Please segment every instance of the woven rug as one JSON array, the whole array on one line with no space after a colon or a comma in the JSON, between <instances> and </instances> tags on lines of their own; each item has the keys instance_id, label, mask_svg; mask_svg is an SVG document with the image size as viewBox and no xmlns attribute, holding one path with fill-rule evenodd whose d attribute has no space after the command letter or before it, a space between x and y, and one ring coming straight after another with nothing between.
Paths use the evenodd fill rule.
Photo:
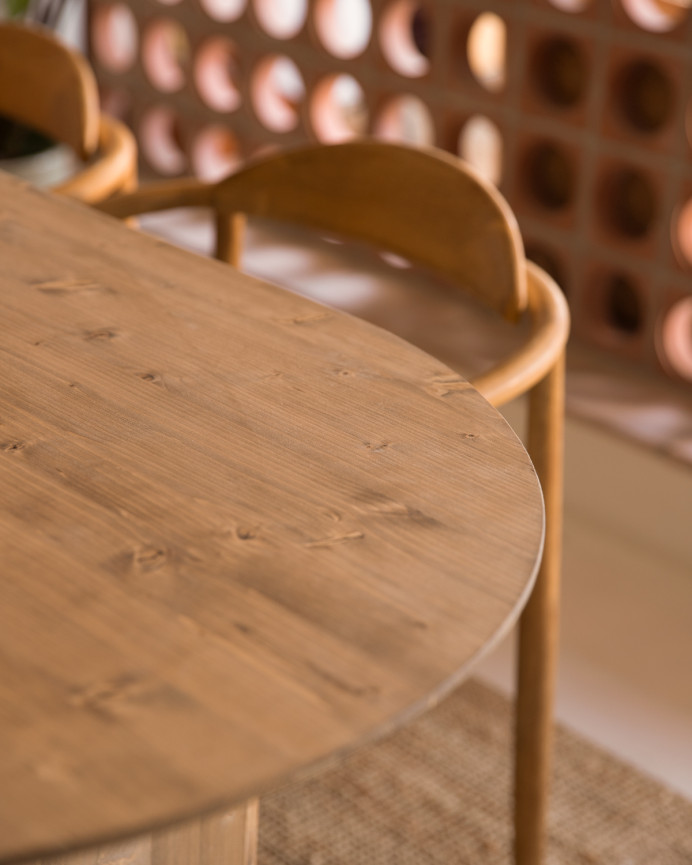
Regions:
<instances>
[{"instance_id":1,"label":"woven rug","mask_svg":"<svg viewBox=\"0 0 692 865\"><path fill-rule=\"evenodd\" d=\"M510 791L511 703L473 679L434 710L389 738L359 751L337 766L261 800L259 865L444 865L508 865L510 861ZM692 865L692 804L570 732L558 728L556 742L556 764L546 865Z\"/></svg>"}]
</instances>

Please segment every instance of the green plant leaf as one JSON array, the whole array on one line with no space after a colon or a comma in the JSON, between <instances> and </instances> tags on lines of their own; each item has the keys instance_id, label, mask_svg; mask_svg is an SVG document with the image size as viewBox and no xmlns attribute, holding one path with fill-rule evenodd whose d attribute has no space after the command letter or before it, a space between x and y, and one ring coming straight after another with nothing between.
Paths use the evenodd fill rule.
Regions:
<instances>
[{"instance_id":1,"label":"green plant leaf","mask_svg":"<svg viewBox=\"0 0 692 865\"><path fill-rule=\"evenodd\" d=\"M5 4L7 8L8 14L12 17L17 17L23 15L26 11L29 4L29 0L5 0Z\"/></svg>"}]
</instances>

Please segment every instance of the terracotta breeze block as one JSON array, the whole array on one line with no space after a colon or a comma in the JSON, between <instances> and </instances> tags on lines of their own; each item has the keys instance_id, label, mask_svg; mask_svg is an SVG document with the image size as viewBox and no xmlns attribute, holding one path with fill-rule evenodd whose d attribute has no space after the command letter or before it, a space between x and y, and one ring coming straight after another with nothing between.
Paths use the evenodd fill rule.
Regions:
<instances>
[{"instance_id":1,"label":"terracotta breeze block","mask_svg":"<svg viewBox=\"0 0 692 865\"><path fill-rule=\"evenodd\" d=\"M365 134L442 147L467 159L502 189L518 216L529 252L562 283L573 309L576 337L688 384L692 378L692 337L684 344L681 309L692 292L692 12L683 3L666 0L177 0L89 0L90 51L106 108L130 124L139 138L143 176L191 174L216 180L255 153L312 139L334 141ZM665 334L675 332L677 341L668 358Z\"/></svg>"}]
</instances>

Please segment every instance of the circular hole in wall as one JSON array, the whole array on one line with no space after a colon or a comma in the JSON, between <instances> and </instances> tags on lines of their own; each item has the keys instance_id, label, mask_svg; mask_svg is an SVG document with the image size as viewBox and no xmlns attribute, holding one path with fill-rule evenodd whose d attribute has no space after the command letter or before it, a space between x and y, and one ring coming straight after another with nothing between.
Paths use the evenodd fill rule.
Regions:
<instances>
[{"instance_id":1,"label":"circular hole in wall","mask_svg":"<svg viewBox=\"0 0 692 865\"><path fill-rule=\"evenodd\" d=\"M622 274L617 274L608 278L604 286L603 309L606 322L614 330L624 335L633 336L641 331L644 323L644 311L640 294L634 282L628 277Z\"/></svg>"},{"instance_id":2,"label":"circular hole in wall","mask_svg":"<svg viewBox=\"0 0 692 865\"><path fill-rule=\"evenodd\" d=\"M656 196L651 182L645 175L634 169L624 168L615 172L607 186L607 206L611 223L616 230L628 237L641 238L646 235L653 225L656 215Z\"/></svg>"},{"instance_id":3,"label":"circular hole in wall","mask_svg":"<svg viewBox=\"0 0 692 865\"><path fill-rule=\"evenodd\" d=\"M430 15L425 6L415 0L394 0L385 9L380 20L379 33L380 44L386 60L395 71L406 77L421 77L429 72Z\"/></svg>"},{"instance_id":4,"label":"circular hole in wall","mask_svg":"<svg viewBox=\"0 0 692 865\"><path fill-rule=\"evenodd\" d=\"M526 257L545 271L557 284L564 292L564 272L559 259L555 253L541 244L527 242L525 251Z\"/></svg>"},{"instance_id":5,"label":"circular hole in wall","mask_svg":"<svg viewBox=\"0 0 692 865\"><path fill-rule=\"evenodd\" d=\"M244 11L247 5L246 0L200 0L201 6L208 15L215 20L223 22L231 21L237 19Z\"/></svg>"},{"instance_id":6,"label":"circular hole in wall","mask_svg":"<svg viewBox=\"0 0 692 865\"><path fill-rule=\"evenodd\" d=\"M692 267L692 198L690 198L679 210L674 217L673 224L673 245L682 262L688 266Z\"/></svg>"},{"instance_id":7,"label":"circular hole in wall","mask_svg":"<svg viewBox=\"0 0 692 865\"><path fill-rule=\"evenodd\" d=\"M251 93L253 106L259 120L269 129L276 132L288 132L298 126L300 115L300 108L305 96L305 86L303 78L296 64L287 56L270 56L260 61L253 73L251 81Z\"/></svg>"},{"instance_id":8,"label":"circular hole in wall","mask_svg":"<svg viewBox=\"0 0 692 865\"><path fill-rule=\"evenodd\" d=\"M324 142L337 142L365 134L368 121L368 113L364 91L356 79L346 74L328 76L320 81L313 93L310 108L311 122L317 138Z\"/></svg>"},{"instance_id":9,"label":"circular hole in wall","mask_svg":"<svg viewBox=\"0 0 692 865\"><path fill-rule=\"evenodd\" d=\"M361 54L369 43L372 30L372 12L370 0L319 0L315 10L315 27L321 42L330 53L339 58L351 58Z\"/></svg>"},{"instance_id":10,"label":"circular hole in wall","mask_svg":"<svg viewBox=\"0 0 692 865\"><path fill-rule=\"evenodd\" d=\"M434 125L431 113L423 101L417 97L406 94L394 97L387 101L379 113L375 125L375 134L382 139L408 143L420 146L429 146L434 144L435 136Z\"/></svg>"},{"instance_id":11,"label":"circular hole in wall","mask_svg":"<svg viewBox=\"0 0 692 865\"><path fill-rule=\"evenodd\" d=\"M562 11L572 13L578 13L583 11L592 4L592 0L550 0L551 4Z\"/></svg>"},{"instance_id":12,"label":"circular hole in wall","mask_svg":"<svg viewBox=\"0 0 692 865\"><path fill-rule=\"evenodd\" d=\"M692 297L686 297L676 302L663 316L659 328L657 346L662 363L681 377L692 382Z\"/></svg>"},{"instance_id":13,"label":"circular hole in wall","mask_svg":"<svg viewBox=\"0 0 692 865\"><path fill-rule=\"evenodd\" d=\"M137 56L138 38L138 30L136 21L130 8L121 2L98 7L92 12L91 29L91 43L96 58L101 65L114 72L122 73L132 66Z\"/></svg>"},{"instance_id":14,"label":"circular hole in wall","mask_svg":"<svg viewBox=\"0 0 692 865\"><path fill-rule=\"evenodd\" d=\"M254 11L260 25L268 35L278 39L287 39L296 35L304 25L307 11L307 0L254 0Z\"/></svg>"},{"instance_id":15,"label":"circular hole in wall","mask_svg":"<svg viewBox=\"0 0 692 865\"><path fill-rule=\"evenodd\" d=\"M656 64L646 60L637 60L627 65L622 73L620 91L621 108L624 116L634 128L643 132L655 132L665 125L672 115L674 106L674 95L673 86L669 78Z\"/></svg>"},{"instance_id":16,"label":"circular hole in wall","mask_svg":"<svg viewBox=\"0 0 692 865\"><path fill-rule=\"evenodd\" d=\"M196 176L207 182L215 182L228 175L237 168L241 160L241 153L238 141L231 131L221 125L213 125L204 128L194 138L191 149L191 161L193 170Z\"/></svg>"},{"instance_id":17,"label":"circular hole in wall","mask_svg":"<svg viewBox=\"0 0 692 865\"><path fill-rule=\"evenodd\" d=\"M145 70L153 86L164 92L174 92L180 90L185 82L185 69L189 60L190 51L188 39L184 29L180 23L171 19L159 19L148 26L143 36L142 51L142 59Z\"/></svg>"},{"instance_id":18,"label":"circular hole in wall","mask_svg":"<svg viewBox=\"0 0 692 865\"><path fill-rule=\"evenodd\" d=\"M582 49L574 40L563 37L557 37L546 40L538 46L535 57L534 72L534 80L537 87L552 104L562 107L570 107L579 102L585 93L587 81L587 66Z\"/></svg>"},{"instance_id":19,"label":"circular hole in wall","mask_svg":"<svg viewBox=\"0 0 692 865\"><path fill-rule=\"evenodd\" d=\"M152 167L158 172L165 175L176 175L182 173L186 167L187 161L182 145L181 123L173 110L164 106L158 106L147 111L141 121L139 129L139 138L144 156Z\"/></svg>"},{"instance_id":20,"label":"circular hole in wall","mask_svg":"<svg viewBox=\"0 0 692 865\"><path fill-rule=\"evenodd\" d=\"M503 141L500 130L494 122L484 115L473 115L465 123L459 135L458 148L459 155L477 170L481 175L492 183L498 185L502 175Z\"/></svg>"},{"instance_id":21,"label":"circular hole in wall","mask_svg":"<svg viewBox=\"0 0 692 865\"><path fill-rule=\"evenodd\" d=\"M229 112L234 110L240 105L241 97L238 84L239 70L236 47L228 38L220 36L207 39L196 54L194 70L195 83L202 98L212 109L221 112Z\"/></svg>"},{"instance_id":22,"label":"circular hole in wall","mask_svg":"<svg viewBox=\"0 0 692 865\"><path fill-rule=\"evenodd\" d=\"M621 0L622 5L630 18L641 28L653 32L661 33L670 31L680 24L685 18L688 12L690 3L685 0Z\"/></svg>"},{"instance_id":23,"label":"circular hole in wall","mask_svg":"<svg viewBox=\"0 0 692 865\"><path fill-rule=\"evenodd\" d=\"M499 92L504 88L506 79L506 46L507 30L505 22L501 17L494 13L487 12L480 15L476 18L469 31L467 43L467 58L469 67L475 79L487 90L493 92Z\"/></svg>"},{"instance_id":24,"label":"circular hole in wall","mask_svg":"<svg viewBox=\"0 0 692 865\"><path fill-rule=\"evenodd\" d=\"M527 163L527 177L529 185L529 190L535 200L547 208L555 210L563 208L570 204L574 196L575 184L575 174L572 163L566 153L556 144L549 142L543 142L533 147L528 154Z\"/></svg>"}]
</instances>

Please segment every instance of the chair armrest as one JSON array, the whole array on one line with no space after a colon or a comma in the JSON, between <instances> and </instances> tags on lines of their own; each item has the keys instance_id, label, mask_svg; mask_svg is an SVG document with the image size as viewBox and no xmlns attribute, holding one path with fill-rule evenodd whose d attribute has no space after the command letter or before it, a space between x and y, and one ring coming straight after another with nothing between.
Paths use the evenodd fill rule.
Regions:
<instances>
[{"instance_id":1,"label":"chair armrest","mask_svg":"<svg viewBox=\"0 0 692 865\"><path fill-rule=\"evenodd\" d=\"M68 180L56 187L54 191L93 205L107 198L118 192L127 191L135 187L137 182L137 148L134 136L128 128L121 122L102 114L100 119L99 138L99 150L93 161Z\"/></svg>"},{"instance_id":2,"label":"chair armrest","mask_svg":"<svg viewBox=\"0 0 692 865\"><path fill-rule=\"evenodd\" d=\"M545 377L562 355L569 335L570 323L569 309L563 293L547 273L531 262L526 262L528 293L528 312L532 325L531 337L523 346L491 370L471 382L495 406L501 406L530 389Z\"/></svg>"}]
</instances>

